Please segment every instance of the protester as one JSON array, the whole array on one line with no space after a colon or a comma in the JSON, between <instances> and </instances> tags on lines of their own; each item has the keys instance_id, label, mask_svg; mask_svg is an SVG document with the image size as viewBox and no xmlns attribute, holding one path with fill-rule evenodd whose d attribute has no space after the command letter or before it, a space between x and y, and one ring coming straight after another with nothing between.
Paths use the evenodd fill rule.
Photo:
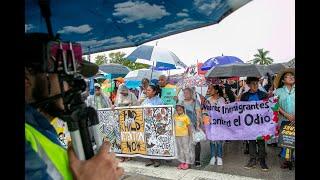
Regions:
<instances>
[{"instance_id":1,"label":"protester","mask_svg":"<svg viewBox=\"0 0 320 180\"><path fill-rule=\"evenodd\" d=\"M225 101L223 97L223 93L222 88L218 85L214 85L212 84L208 86L208 92L209 96L208 100L209 106L220 106L225 104ZM210 141L211 156L210 165L215 165L216 161L218 166L223 164L222 158L223 150L223 141Z\"/></svg>"},{"instance_id":2,"label":"protester","mask_svg":"<svg viewBox=\"0 0 320 180\"><path fill-rule=\"evenodd\" d=\"M194 163L194 152L191 148L191 140L192 132L191 127L192 125L189 118L185 113L184 105L182 104L177 104L176 107L176 113L173 118L175 121L175 129L176 141L177 149L178 159L181 163L179 164L178 169L184 169L182 170L188 169L190 165Z\"/></svg>"},{"instance_id":3,"label":"protester","mask_svg":"<svg viewBox=\"0 0 320 180\"><path fill-rule=\"evenodd\" d=\"M168 78L164 75L160 75L162 76L159 76L159 81L158 81L160 88L176 88L176 86L171 84L168 82Z\"/></svg>"},{"instance_id":4,"label":"protester","mask_svg":"<svg viewBox=\"0 0 320 180\"><path fill-rule=\"evenodd\" d=\"M95 94L93 95L89 95L89 96L86 101L87 105L92 107L96 109L107 108L111 107L112 103L111 104L110 99L105 96L102 92L100 84L96 83L94 84L95 90Z\"/></svg>"},{"instance_id":5,"label":"protester","mask_svg":"<svg viewBox=\"0 0 320 180\"><path fill-rule=\"evenodd\" d=\"M227 83L224 84L224 86L223 90L224 96L221 97L225 97L225 98L229 104L230 103L231 103L235 101L236 100L236 96L234 90L235 88L236 90L236 83L235 85L234 80L227 79Z\"/></svg>"},{"instance_id":6,"label":"protester","mask_svg":"<svg viewBox=\"0 0 320 180\"><path fill-rule=\"evenodd\" d=\"M139 105L136 97L133 93L129 91L129 90L125 84L120 84L118 88L118 90L115 102L112 108L119 107L134 106ZM127 158L123 157L121 158L121 162L127 161L131 160L131 158Z\"/></svg>"},{"instance_id":7,"label":"protester","mask_svg":"<svg viewBox=\"0 0 320 180\"><path fill-rule=\"evenodd\" d=\"M254 167L255 167L257 159L257 153L256 155L257 149L258 151L258 159L260 162L261 170L266 171L269 169L265 161L266 152L265 149L265 144L264 140L249 140L249 150L250 158L248 163L245 167L245 168L250 169ZM259 78L253 77L248 77L247 80L246 84L247 83L250 89L248 92L244 93L241 97L241 101L259 101L267 98L267 93L264 92L258 89L259 85ZM256 144L258 145L258 149L257 148Z\"/></svg>"},{"instance_id":8,"label":"protester","mask_svg":"<svg viewBox=\"0 0 320 180\"><path fill-rule=\"evenodd\" d=\"M143 101L141 105L144 106L160 105L164 105L163 101L162 100L159 96L160 92L160 90L159 86L151 85L149 85L146 92L147 98ZM144 165L149 166L154 165L154 167L159 167L160 165L160 160L154 159L149 159L151 160Z\"/></svg>"},{"instance_id":9,"label":"protester","mask_svg":"<svg viewBox=\"0 0 320 180\"><path fill-rule=\"evenodd\" d=\"M238 102L240 100L242 95L249 90L249 88L247 84L246 85L245 80L240 80L239 84L239 88L237 96L237 97Z\"/></svg>"},{"instance_id":10,"label":"protester","mask_svg":"<svg viewBox=\"0 0 320 180\"><path fill-rule=\"evenodd\" d=\"M149 79L145 78L143 78L141 82L141 85L139 91L138 101L140 104L145 100L147 96L146 95L146 91L150 83Z\"/></svg>"},{"instance_id":11,"label":"protester","mask_svg":"<svg viewBox=\"0 0 320 180\"><path fill-rule=\"evenodd\" d=\"M110 99L113 105L115 103L116 97L118 90L119 86L124 83L124 78L120 77L117 77L119 78L116 78L113 80L114 84L114 88L112 92L111 91Z\"/></svg>"},{"instance_id":12,"label":"protester","mask_svg":"<svg viewBox=\"0 0 320 180\"><path fill-rule=\"evenodd\" d=\"M186 115L190 118L192 127L190 128L195 129L200 129L201 119L201 109L200 102L195 98L194 97L194 93L192 89L190 88L185 88L183 91L184 98L181 102L182 105L183 103L186 113ZM200 157L201 149L200 142L198 142L193 148L195 148L195 165L196 167L200 167L201 166L200 161Z\"/></svg>"},{"instance_id":13,"label":"protester","mask_svg":"<svg viewBox=\"0 0 320 180\"><path fill-rule=\"evenodd\" d=\"M130 106L134 106L139 105L137 98L133 93L129 91L129 90L125 84L120 84L118 90L116 98L114 105L114 106L119 107Z\"/></svg>"},{"instance_id":14,"label":"protester","mask_svg":"<svg viewBox=\"0 0 320 180\"><path fill-rule=\"evenodd\" d=\"M276 79L275 80L275 87L277 88L274 95L278 96L278 100L280 108L279 113L280 111L279 120L279 126L285 122L288 121L295 121L295 79L294 75L295 75L294 69L288 68L279 73ZM294 151L294 149L288 148L282 148L281 155L281 156L284 160L283 165L282 163L281 168L287 168L292 169L293 163L292 163Z\"/></svg>"},{"instance_id":15,"label":"protester","mask_svg":"<svg viewBox=\"0 0 320 180\"><path fill-rule=\"evenodd\" d=\"M161 75L160 77L159 75L159 80L158 82L161 89L162 90L164 88L175 88L176 90L176 96L174 96L174 98L177 102L178 100L178 95L180 91L180 88L177 88L176 86L169 83L168 80L167 76L163 75ZM160 91L160 96L159 94L160 98L162 95L162 91Z\"/></svg>"},{"instance_id":16,"label":"protester","mask_svg":"<svg viewBox=\"0 0 320 180\"><path fill-rule=\"evenodd\" d=\"M120 178L124 171L119 167L116 159L114 153L109 153L110 143L103 143L98 154L88 160L78 160L71 145L67 151L61 144L58 136L54 128L50 123L48 119L39 113L36 109L38 105L49 106L51 110L55 109L56 111L46 112L53 117L60 116L64 111L64 100L60 97L62 88L59 82L61 80L57 72L47 72L44 68L43 59L46 46L50 40L48 34L26 34L25 41L28 46L25 46L25 52L28 52L24 59L25 69L25 179L80 179L110 179L115 180ZM99 70L97 66L96 71Z\"/></svg>"}]
</instances>

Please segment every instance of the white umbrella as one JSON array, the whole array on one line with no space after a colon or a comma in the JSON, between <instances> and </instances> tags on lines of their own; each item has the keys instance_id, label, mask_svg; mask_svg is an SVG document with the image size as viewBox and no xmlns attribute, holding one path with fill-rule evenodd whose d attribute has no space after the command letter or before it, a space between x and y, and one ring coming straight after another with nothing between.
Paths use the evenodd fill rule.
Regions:
<instances>
[{"instance_id":1,"label":"white umbrella","mask_svg":"<svg viewBox=\"0 0 320 180\"><path fill-rule=\"evenodd\" d=\"M158 46L154 46L142 45L137 48L129 55L127 57L130 61L140 63L147 64L152 66L157 70L167 70L179 68L186 68L187 66L172 52L164 48L162 48Z\"/></svg>"},{"instance_id":2,"label":"white umbrella","mask_svg":"<svg viewBox=\"0 0 320 180\"><path fill-rule=\"evenodd\" d=\"M144 78L148 78L148 80L151 76L151 72L152 74L152 78L154 79L158 79L160 75L165 75L165 72L159 71L153 71L153 74L151 69L138 69L140 70L135 70L130 72L124 77L125 81L140 81Z\"/></svg>"}]
</instances>

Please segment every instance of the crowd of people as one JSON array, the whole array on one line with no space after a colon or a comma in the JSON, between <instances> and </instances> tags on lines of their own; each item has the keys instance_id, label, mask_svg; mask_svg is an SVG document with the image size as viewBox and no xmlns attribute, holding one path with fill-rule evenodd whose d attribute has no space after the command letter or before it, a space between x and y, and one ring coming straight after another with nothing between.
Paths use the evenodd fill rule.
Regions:
<instances>
[{"instance_id":1,"label":"crowd of people","mask_svg":"<svg viewBox=\"0 0 320 180\"><path fill-rule=\"evenodd\" d=\"M164 103L161 98L161 88L177 88L177 93L174 98L177 103L174 117L176 128L176 136L178 159L181 163L177 169L189 169L193 163L197 167L201 167L200 159L201 147L200 142L193 144L191 141L192 132L201 129L205 131L203 127L203 122L205 118L209 114L206 110L201 108L203 104L214 106L219 106L237 101L259 101L276 95L279 99L280 111L280 116L279 127L283 121L294 121L295 93L294 69L288 69L279 73L275 78L270 76L262 77L249 77L238 80L230 79L224 79L215 84L209 84L207 92L204 96L196 92L195 88L189 87L181 89L168 82L168 77L163 75L159 77L158 84L150 83L149 79L145 78L141 81L141 85L138 89L138 93L135 93L125 85L124 80L115 79L116 88L108 98L101 92L100 85L95 82L95 94L87 97L87 104L97 109L111 107L111 108L128 106L147 105L163 105ZM244 168L250 169L256 166L257 162L259 162L261 169L265 171L269 169L265 159L266 155L266 144L274 146L278 146L276 137L266 142L263 140L254 140L244 141L244 154L249 154L249 159ZM222 141L210 141L210 151L211 156L210 165L223 165L223 147L225 143ZM280 167L292 169L294 157L294 153L293 149L283 148L279 156L285 160ZM161 160L151 159L146 164L146 166L154 165L154 167L160 167ZM130 158L122 158L122 161L130 160ZM287 156L290 151L290 157Z\"/></svg>"}]
</instances>

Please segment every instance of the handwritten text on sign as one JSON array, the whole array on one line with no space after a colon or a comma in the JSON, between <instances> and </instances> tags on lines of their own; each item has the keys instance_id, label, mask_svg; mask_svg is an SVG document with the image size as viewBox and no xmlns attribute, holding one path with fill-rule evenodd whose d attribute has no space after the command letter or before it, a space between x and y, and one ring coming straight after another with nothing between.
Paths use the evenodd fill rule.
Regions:
<instances>
[{"instance_id":1,"label":"handwritten text on sign","mask_svg":"<svg viewBox=\"0 0 320 180\"><path fill-rule=\"evenodd\" d=\"M174 99L174 96L176 96L176 89L174 88L162 88L161 97L161 98L163 101L165 105L171 105L175 106L176 102Z\"/></svg>"}]
</instances>

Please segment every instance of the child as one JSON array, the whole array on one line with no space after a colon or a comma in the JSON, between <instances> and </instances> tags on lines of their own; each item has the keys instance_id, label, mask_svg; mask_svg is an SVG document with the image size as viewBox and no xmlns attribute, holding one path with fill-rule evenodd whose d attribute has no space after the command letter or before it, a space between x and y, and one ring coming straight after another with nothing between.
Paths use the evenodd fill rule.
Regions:
<instances>
[{"instance_id":1,"label":"child","mask_svg":"<svg viewBox=\"0 0 320 180\"><path fill-rule=\"evenodd\" d=\"M178 169L182 169L184 170L189 168L189 164L193 164L194 162L194 154L192 150L193 149L191 143L191 134L192 136L191 130L190 121L189 117L185 114L185 110L183 105L181 104L177 104L176 106L176 110L177 114L174 115L175 124L176 140L178 156L178 160L181 162L178 167Z\"/></svg>"}]
</instances>

